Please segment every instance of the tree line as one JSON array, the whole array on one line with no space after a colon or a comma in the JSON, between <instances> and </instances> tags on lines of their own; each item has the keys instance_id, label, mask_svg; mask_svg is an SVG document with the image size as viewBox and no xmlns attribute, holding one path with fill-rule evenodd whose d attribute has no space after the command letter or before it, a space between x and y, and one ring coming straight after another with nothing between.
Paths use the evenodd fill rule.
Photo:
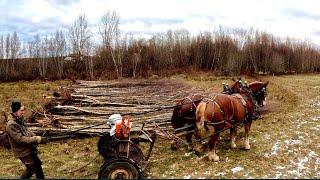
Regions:
<instances>
[{"instance_id":1,"label":"tree line","mask_svg":"<svg viewBox=\"0 0 320 180\"><path fill-rule=\"evenodd\" d=\"M193 36L186 29L172 30L162 33L158 33L149 38L135 38L129 34L123 34L120 30L120 15L115 11L107 11L101 18L99 26L99 38L101 43L94 42L93 34L90 30L86 14L80 14L66 32L58 30L53 34L45 36L36 35L33 39L27 42L22 42L16 32L0 36L0 81L9 81L43 79L55 80L68 78L83 79L111 79L125 77L148 77L154 74L161 76L186 71L192 69L196 71L211 71L222 75L261 74L315 73L320 71L320 55L318 47L310 42L298 40L291 38L279 38L269 33L251 29L245 30L240 28L229 29L220 27L210 32L202 32L197 35Z\"/></svg>"}]
</instances>

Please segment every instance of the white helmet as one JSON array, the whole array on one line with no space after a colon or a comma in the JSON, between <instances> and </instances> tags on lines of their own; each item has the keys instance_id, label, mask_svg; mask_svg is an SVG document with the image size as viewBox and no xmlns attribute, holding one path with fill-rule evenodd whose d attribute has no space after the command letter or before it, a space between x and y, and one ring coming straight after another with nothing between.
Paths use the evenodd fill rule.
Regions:
<instances>
[{"instance_id":1,"label":"white helmet","mask_svg":"<svg viewBox=\"0 0 320 180\"><path fill-rule=\"evenodd\" d=\"M114 126L118 120L119 121L122 120L122 116L119 114L112 114L108 119L108 123L110 126Z\"/></svg>"}]
</instances>

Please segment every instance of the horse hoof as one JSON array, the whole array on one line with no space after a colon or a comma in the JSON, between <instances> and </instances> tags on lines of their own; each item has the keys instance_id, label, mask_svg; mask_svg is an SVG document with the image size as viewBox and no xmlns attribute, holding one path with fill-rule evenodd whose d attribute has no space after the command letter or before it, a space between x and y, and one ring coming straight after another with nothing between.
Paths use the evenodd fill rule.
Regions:
<instances>
[{"instance_id":1,"label":"horse hoof","mask_svg":"<svg viewBox=\"0 0 320 180\"><path fill-rule=\"evenodd\" d=\"M194 151L194 152L199 158L202 154L202 153L198 151Z\"/></svg>"},{"instance_id":2,"label":"horse hoof","mask_svg":"<svg viewBox=\"0 0 320 180\"><path fill-rule=\"evenodd\" d=\"M188 151L190 152L194 150L194 146L190 145L189 147L188 145Z\"/></svg>"},{"instance_id":3,"label":"horse hoof","mask_svg":"<svg viewBox=\"0 0 320 180\"><path fill-rule=\"evenodd\" d=\"M170 149L175 151L176 150L178 149L177 146L173 145L172 146L171 144Z\"/></svg>"},{"instance_id":4,"label":"horse hoof","mask_svg":"<svg viewBox=\"0 0 320 180\"><path fill-rule=\"evenodd\" d=\"M251 146L250 145L246 145L245 148L245 150L250 150Z\"/></svg>"},{"instance_id":5,"label":"horse hoof","mask_svg":"<svg viewBox=\"0 0 320 180\"><path fill-rule=\"evenodd\" d=\"M212 160L215 162L218 162L219 160L219 156L218 156Z\"/></svg>"},{"instance_id":6,"label":"horse hoof","mask_svg":"<svg viewBox=\"0 0 320 180\"><path fill-rule=\"evenodd\" d=\"M209 160L211 160L215 162L218 162L219 160L219 156L215 155L217 156L209 156Z\"/></svg>"}]
</instances>

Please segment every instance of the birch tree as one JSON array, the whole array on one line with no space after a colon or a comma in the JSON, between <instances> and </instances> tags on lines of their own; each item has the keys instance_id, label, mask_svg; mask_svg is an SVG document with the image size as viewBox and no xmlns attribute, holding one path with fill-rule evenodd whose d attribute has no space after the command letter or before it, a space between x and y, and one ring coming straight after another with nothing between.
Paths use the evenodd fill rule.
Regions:
<instances>
[{"instance_id":1,"label":"birch tree","mask_svg":"<svg viewBox=\"0 0 320 180\"><path fill-rule=\"evenodd\" d=\"M63 75L64 70L63 63L63 56L65 55L66 51L66 40L64 35L62 31L58 31L58 29L55 34L55 36L53 40L54 48L55 58L55 62L58 73L58 76L61 78Z\"/></svg>"},{"instance_id":2,"label":"birch tree","mask_svg":"<svg viewBox=\"0 0 320 180\"><path fill-rule=\"evenodd\" d=\"M10 49L10 34L8 33L6 37L5 46L5 55L6 61L5 65L6 63L5 68L5 72L8 77L9 73L9 65Z\"/></svg>"},{"instance_id":3,"label":"birch tree","mask_svg":"<svg viewBox=\"0 0 320 180\"><path fill-rule=\"evenodd\" d=\"M84 52L85 48L89 43L91 35L91 33L88 27L88 21L85 14L81 14L83 15L79 15L77 19L74 22L69 28L69 39L71 44L72 52L73 54L77 54L79 57L79 59Z\"/></svg>"},{"instance_id":4,"label":"birch tree","mask_svg":"<svg viewBox=\"0 0 320 180\"><path fill-rule=\"evenodd\" d=\"M4 50L4 39L3 35L1 35L0 40L0 59L4 59L4 53L5 55Z\"/></svg>"},{"instance_id":5,"label":"birch tree","mask_svg":"<svg viewBox=\"0 0 320 180\"><path fill-rule=\"evenodd\" d=\"M122 75L122 70L123 66L122 61L123 58L121 48L121 41L119 25L120 18L119 14L115 11L109 12L111 11L107 11L102 17L101 19L101 23L99 28L99 32L101 36L104 49L111 53L112 62L113 62L117 76L118 78L123 76Z\"/></svg>"},{"instance_id":6,"label":"birch tree","mask_svg":"<svg viewBox=\"0 0 320 180\"><path fill-rule=\"evenodd\" d=\"M16 59L18 57L20 49L21 49L21 43L19 38L16 32L17 31L15 31L12 36L10 40L11 41L10 44L11 55L11 59Z\"/></svg>"}]
</instances>

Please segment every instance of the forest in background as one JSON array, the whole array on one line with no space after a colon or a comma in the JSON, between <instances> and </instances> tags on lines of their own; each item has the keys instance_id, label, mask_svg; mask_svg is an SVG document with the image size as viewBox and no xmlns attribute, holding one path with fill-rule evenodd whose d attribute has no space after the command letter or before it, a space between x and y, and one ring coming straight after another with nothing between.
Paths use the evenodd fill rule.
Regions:
<instances>
[{"instance_id":1,"label":"forest in background","mask_svg":"<svg viewBox=\"0 0 320 180\"><path fill-rule=\"evenodd\" d=\"M129 34L123 34L120 30L120 15L115 11L107 11L101 19L98 35L100 42L96 42L88 25L88 21L85 14L81 14L66 31L58 30L53 34L49 34L45 36L35 35L33 39L27 42L22 42L17 32L5 35L0 35L0 81L5 82L11 81L45 79L51 80L66 79L85 79L89 80L106 79L113 79L125 77L141 77L146 78L154 75L165 76L177 73L192 71L208 71L222 75L258 74L273 75L304 73L315 73L320 72L320 54L319 47L308 41L297 40L289 37L285 39L277 37L269 33L251 29L247 30L239 28L226 28L220 27L210 32L202 32L195 36L190 34L187 29L169 30L163 33L158 33L149 38L135 38Z\"/></svg>"}]
</instances>

